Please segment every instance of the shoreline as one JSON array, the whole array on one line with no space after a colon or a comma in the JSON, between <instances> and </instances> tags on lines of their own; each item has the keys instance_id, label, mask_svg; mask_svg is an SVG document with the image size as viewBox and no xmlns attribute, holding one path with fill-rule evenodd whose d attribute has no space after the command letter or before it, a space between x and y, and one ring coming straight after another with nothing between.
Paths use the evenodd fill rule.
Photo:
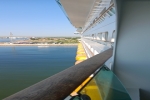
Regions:
<instances>
[{"instance_id":1,"label":"shoreline","mask_svg":"<svg viewBox=\"0 0 150 100\"><path fill-rule=\"evenodd\" d=\"M77 43L75 44L0 44L0 46L77 46L79 44Z\"/></svg>"}]
</instances>

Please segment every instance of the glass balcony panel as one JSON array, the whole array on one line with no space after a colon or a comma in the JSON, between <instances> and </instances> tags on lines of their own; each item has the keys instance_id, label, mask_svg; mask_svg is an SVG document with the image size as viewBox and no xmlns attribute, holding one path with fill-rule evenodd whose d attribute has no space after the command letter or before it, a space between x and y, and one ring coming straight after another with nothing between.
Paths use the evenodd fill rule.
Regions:
<instances>
[{"instance_id":1,"label":"glass balcony panel","mask_svg":"<svg viewBox=\"0 0 150 100\"><path fill-rule=\"evenodd\" d=\"M130 96L129 95L124 87L120 81L114 73L106 67L102 67L102 68L88 84L79 92L79 95L71 99L72 100L131 100ZM83 97L81 96L84 95ZM86 98L88 99L85 99Z\"/></svg>"}]
</instances>

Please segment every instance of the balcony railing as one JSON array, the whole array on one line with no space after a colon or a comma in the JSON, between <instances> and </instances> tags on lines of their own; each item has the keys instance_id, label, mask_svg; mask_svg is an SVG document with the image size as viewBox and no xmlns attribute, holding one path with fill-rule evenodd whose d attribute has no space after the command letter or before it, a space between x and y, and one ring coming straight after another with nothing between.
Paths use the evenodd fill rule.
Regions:
<instances>
[{"instance_id":1,"label":"balcony railing","mask_svg":"<svg viewBox=\"0 0 150 100\"><path fill-rule=\"evenodd\" d=\"M83 62L73 66L67 69L52 76L25 89L4 99L5 100L62 100L64 99L73 91L85 80L99 68L112 56L112 52L113 52L112 48L111 48L99 54L84 61Z\"/></svg>"}]
</instances>

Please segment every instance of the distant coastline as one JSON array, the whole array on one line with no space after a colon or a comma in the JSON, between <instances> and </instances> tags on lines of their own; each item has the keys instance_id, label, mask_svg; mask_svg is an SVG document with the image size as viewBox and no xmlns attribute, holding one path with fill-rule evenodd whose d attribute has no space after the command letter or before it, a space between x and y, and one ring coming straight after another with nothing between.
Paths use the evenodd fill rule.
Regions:
<instances>
[{"instance_id":1,"label":"distant coastline","mask_svg":"<svg viewBox=\"0 0 150 100\"><path fill-rule=\"evenodd\" d=\"M0 46L75 46L79 43L74 43L76 44L0 44Z\"/></svg>"}]
</instances>

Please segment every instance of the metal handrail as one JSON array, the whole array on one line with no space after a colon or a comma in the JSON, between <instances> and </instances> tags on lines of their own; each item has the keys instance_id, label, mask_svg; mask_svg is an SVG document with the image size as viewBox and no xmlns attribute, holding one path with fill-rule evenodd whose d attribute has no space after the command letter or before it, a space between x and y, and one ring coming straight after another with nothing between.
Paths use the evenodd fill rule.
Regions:
<instances>
[{"instance_id":1,"label":"metal handrail","mask_svg":"<svg viewBox=\"0 0 150 100\"><path fill-rule=\"evenodd\" d=\"M111 48L99 54L84 61L67 69L56 74L46 79L31 86L21 91L6 98L3 100L62 100L66 97L73 91L88 77L93 73L109 59L112 55L112 48Z\"/></svg>"}]
</instances>

